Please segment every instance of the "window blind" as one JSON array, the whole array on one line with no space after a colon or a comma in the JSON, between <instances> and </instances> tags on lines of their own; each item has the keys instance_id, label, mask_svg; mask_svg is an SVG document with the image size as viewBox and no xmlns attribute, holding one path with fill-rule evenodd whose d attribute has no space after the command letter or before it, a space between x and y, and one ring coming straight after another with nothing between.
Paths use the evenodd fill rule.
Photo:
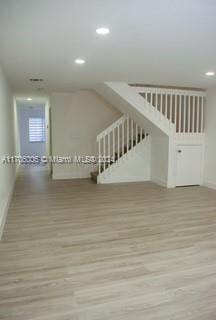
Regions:
<instances>
[{"instance_id":1,"label":"window blind","mask_svg":"<svg viewBox=\"0 0 216 320\"><path fill-rule=\"evenodd\" d=\"M30 118L29 119L29 142L44 142L45 140L45 123L44 118L32 117Z\"/></svg>"}]
</instances>

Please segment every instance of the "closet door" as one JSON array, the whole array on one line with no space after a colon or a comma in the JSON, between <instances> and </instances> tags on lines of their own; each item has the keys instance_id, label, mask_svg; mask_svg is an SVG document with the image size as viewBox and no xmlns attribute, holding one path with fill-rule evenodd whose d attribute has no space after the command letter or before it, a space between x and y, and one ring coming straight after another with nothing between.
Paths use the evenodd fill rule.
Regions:
<instances>
[{"instance_id":1,"label":"closet door","mask_svg":"<svg viewBox=\"0 0 216 320\"><path fill-rule=\"evenodd\" d=\"M176 150L177 154L176 161L176 186L177 186L200 185L202 180L202 146L200 145L178 145Z\"/></svg>"}]
</instances>

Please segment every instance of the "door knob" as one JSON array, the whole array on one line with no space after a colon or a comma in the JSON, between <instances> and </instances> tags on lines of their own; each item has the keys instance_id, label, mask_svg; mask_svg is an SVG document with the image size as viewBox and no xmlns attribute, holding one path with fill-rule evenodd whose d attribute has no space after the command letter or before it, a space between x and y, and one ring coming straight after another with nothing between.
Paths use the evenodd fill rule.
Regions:
<instances>
[{"instance_id":1,"label":"door knob","mask_svg":"<svg viewBox=\"0 0 216 320\"><path fill-rule=\"evenodd\" d=\"M182 153L182 150L178 150L178 153Z\"/></svg>"}]
</instances>

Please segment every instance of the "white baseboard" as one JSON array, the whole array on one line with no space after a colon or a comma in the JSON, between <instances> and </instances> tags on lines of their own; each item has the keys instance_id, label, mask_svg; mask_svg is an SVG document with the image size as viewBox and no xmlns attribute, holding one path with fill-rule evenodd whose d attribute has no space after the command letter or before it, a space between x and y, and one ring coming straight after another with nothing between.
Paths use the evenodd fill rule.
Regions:
<instances>
[{"instance_id":1,"label":"white baseboard","mask_svg":"<svg viewBox=\"0 0 216 320\"><path fill-rule=\"evenodd\" d=\"M76 179L83 179L90 178L90 174L83 174L77 173L79 174L69 173L52 173L52 179L55 180L59 180Z\"/></svg>"},{"instance_id":2,"label":"white baseboard","mask_svg":"<svg viewBox=\"0 0 216 320\"><path fill-rule=\"evenodd\" d=\"M8 197L6 201L3 205L1 209L0 216L0 241L2 238L3 232L7 217L8 211L11 201L13 194L16 178L16 174L10 190L8 194Z\"/></svg>"},{"instance_id":3,"label":"white baseboard","mask_svg":"<svg viewBox=\"0 0 216 320\"><path fill-rule=\"evenodd\" d=\"M216 190L216 183L210 182L211 181L207 181L203 183L203 187L204 186L208 188Z\"/></svg>"},{"instance_id":4,"label":"white baseboard","mask_svg":"<svg viewBox=\"0 0 216 320\"><path fill-rule=\"evenodd\" d=\"M98 182L103 184L116 183L122 183L137 182L141 182L150 181L150 179L146 179L146 177L134 176L114 176L114 177L111 175L112 176L100 177L100 182Z\"/></svg>"}]
</instances>

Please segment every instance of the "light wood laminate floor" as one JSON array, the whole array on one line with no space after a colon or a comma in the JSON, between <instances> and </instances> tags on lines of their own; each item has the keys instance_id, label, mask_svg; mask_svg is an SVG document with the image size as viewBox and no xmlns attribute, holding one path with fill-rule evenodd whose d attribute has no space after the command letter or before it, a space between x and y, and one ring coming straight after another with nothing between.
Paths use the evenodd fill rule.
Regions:
<instances>
[{"instance_id":1,"label":"light wood laminate floor","mask_svg":"<svg viewBox=\"0 0 216 320\"><path fill-rule=\"evenodd\" d=\"M0 245L0 320L216 320L216 191L200 187L180 188L167 190L151 183L137 183L113 185L96 185L89 180L51 181L42 168L33 168L21 173L17 181L2 241Z\"/></svg>"}]
</instances>

